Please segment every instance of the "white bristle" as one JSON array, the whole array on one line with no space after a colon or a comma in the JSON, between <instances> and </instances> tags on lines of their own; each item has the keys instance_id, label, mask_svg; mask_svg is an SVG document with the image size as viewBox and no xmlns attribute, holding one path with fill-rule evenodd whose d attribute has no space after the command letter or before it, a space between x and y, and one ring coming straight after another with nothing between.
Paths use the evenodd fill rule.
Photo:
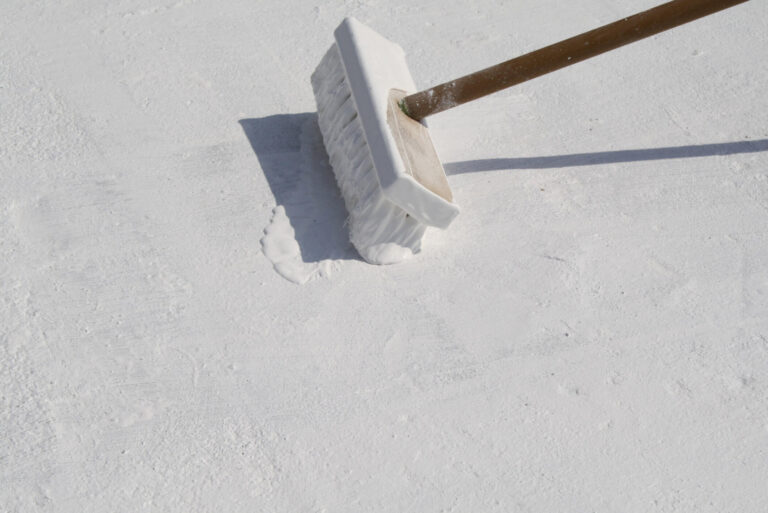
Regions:
<instances>
[{"instance_id":1,"label":"white bristle","mask_svg":"<svg viewBox=\"0 0 768 513\"><path fill-rule=\"evenodd\" d=\"M311 78L318 109L318 122L334 173L349 213L350 240L366 261L377 264L386 264L398 262L420 251L421 242L426 226L412 217L385 197L379 183L372 158L345 73L338 46L334 44L324 56Z\"/></svg>"}]
</instances>

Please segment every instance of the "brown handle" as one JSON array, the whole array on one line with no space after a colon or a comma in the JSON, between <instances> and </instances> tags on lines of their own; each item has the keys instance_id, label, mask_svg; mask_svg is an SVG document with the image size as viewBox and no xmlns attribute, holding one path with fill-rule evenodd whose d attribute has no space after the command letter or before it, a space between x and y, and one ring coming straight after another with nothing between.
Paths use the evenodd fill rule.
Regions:
<instances>
[{"instance_id":1,"label":"brown handle","mask_svg":"<svg viewBox=\"0 0 768 513\"><path fill-rule=\"evenodd\" d=\"M400 104L405 113L417 120L493 93L614 49L741 3L748 0L674 0L664 4L499 64L405 97Z\"/></svg>"}]
</instances>

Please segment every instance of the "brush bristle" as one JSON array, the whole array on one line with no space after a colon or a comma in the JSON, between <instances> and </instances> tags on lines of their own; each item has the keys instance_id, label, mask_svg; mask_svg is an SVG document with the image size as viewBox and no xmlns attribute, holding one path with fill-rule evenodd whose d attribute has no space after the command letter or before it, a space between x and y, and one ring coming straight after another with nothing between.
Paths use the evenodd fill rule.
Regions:
<instances>
[{"instance_id":1,"label":"brush bristle","mask_svg":"<svg viewBox=\"0 0 768 513\"><path fill-rule=\"evenodd\" d=\"M386 199L381 190L369 149L346 76L338 47L335 43L324 56L311 78L318 111L318 122L335 176L349 214L348 222L351 242L366 261L377 264L386 264L398 262L420 251L422 239L426 226Z\"/></svg>"}]
</instances>

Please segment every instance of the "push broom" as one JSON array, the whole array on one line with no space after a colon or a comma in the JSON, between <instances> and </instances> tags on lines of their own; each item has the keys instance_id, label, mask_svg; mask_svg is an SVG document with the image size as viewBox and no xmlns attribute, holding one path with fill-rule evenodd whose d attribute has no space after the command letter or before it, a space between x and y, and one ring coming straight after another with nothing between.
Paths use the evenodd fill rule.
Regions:
<instances>
[{"instance_id":1,"label":"push broom","mask_svg":"<svg viewBox=\"0 0 768 513\"><path fill-rule=\"evenodd\" d=\"M409 94L416 89L406 64L403 50L353 18L346 18L335 31L335 42L322 59L311 79L318 109L318 121L328 155L349 215L350 240L364 259L370 263L385 264L398 262L420 251L422 237L427 227L447 228L459 212L423 118L551 72L741 3L748 0L675 0L513 59L423 91Z\"/></svg>"}]
</instances>

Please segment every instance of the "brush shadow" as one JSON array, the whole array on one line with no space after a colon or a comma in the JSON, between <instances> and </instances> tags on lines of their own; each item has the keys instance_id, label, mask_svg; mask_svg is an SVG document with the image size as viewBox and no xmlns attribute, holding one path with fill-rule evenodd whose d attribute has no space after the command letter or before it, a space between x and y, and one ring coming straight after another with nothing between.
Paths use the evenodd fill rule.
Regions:
<instances>
[{"instance_id":1,"label":"brush shadow","mask_svg":"<svg viewBox=\"0 0 768 513\"><path fill-rule=\"evenodd\" d=\"M324 148L315 113L281 114L258 118L241 119L239 122L257 158L278 206L282 206L291 225L300 250L302 262L309 263L332 259L361 259L350 243L346 224L347 213Z\"/></svg>"},{"instance_id":2,"label":"brush shadow","mask_svg":"<svg viewBox=\"0 0 768 513\"><path fill-rule=\"evenodd\" d=\"M535 157L481 159L448 163L444 165L445 170L448 175L485 171L519 169L542 169L587 166L616 163L700 157L749 153L768 151L768 139L760 139L734 142L643 149L571 154Z\"/></svg>"}]
</instances>

